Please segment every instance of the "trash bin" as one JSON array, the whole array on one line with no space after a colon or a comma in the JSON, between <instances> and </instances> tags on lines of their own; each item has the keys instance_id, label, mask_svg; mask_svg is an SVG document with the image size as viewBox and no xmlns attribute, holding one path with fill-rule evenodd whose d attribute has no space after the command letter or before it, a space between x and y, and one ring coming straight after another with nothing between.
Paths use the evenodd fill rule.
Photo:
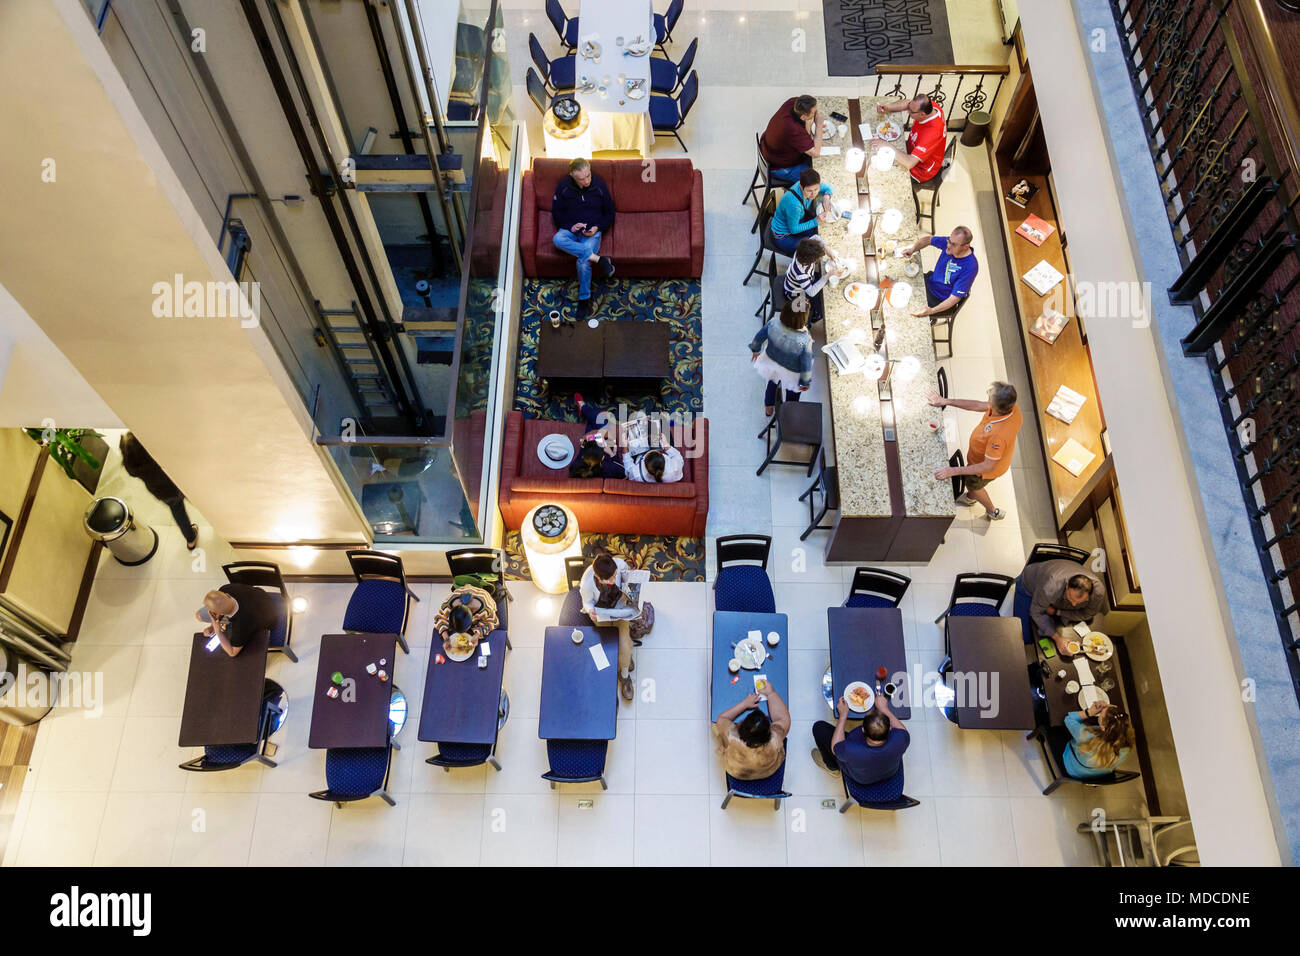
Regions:
<instances>
[{"instance_id":1,"label":"trash bin","mask_svg":"<svg viewBox=\"0 0 1300 956\"><path fill-rule=\"evenodd\" d=\"M84 516L84 526L91 539L103 542L119 563L128 566L135 566L147 562L156 552L158 545L158 535L151 526L137 525L129 507L123 500L113 497L101 497L91 502Z\"/></svg>"},{"instance_id":2,"label":"trash bin","mask_svg":"<svg viewBox=\"0 0 1300 956\"><path fill-rule=\"evenodd\" d=\"M965 146L979 146L984 142L991 120L991 114L981 110L973 110L968 115L966 124L963 129L960 138L961 144Z\"/></svg>"},{"instance_id":3,"label":"trash bin","mask_svg":"<svg viewBox=\"0 0 1300 956\"><path fill-rule=\"evenodd\" d=\"M56 705L59 685L46 667L0 642L0 721L18 726L25 726L41 720Z\"/></svg>"}]
</instances>

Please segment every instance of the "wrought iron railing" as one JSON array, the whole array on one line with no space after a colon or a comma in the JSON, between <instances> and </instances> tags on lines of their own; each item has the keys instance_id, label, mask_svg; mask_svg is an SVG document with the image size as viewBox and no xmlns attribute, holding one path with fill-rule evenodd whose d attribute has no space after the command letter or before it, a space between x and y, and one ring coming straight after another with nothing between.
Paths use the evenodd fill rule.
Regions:
<instances>
[{"instance_id":1,"label":"wrought iron railing","mask_svg":"<svg viewBox=\"0 0 1300 956\"><path fill-rule=\"evenodd\" d=\"M1294 686L1300 698L1300 616L1295 596L1300 592L1300 401L1300 300L1292 294L1300 280L1300 252L1295 205L1298 199L1293 159L1300 147L1293 133L1299 126L1289 97L1276 94L1288 81L1257 6L1242 0L1110 0L1170 221L1184 271L1169 292L1172 301L1190 305L1198 321L1182 342L1185 354L1205 357L1215 386Z\"/></svg>"},{"instance_id":2,"label":"wrought iron railing","mask_svg":"<svg viewBox=\"0 0 1300 956\"><path fill-rule=\"evenodd\" d=\"M916 97L925 93L944 110L948 132L959 132L964 129L971 113L977 111L989 113L1010 71L1007 65L964 66L946 65L913 65L877 64L874 96Z\"/></svg>"}]
</instances>

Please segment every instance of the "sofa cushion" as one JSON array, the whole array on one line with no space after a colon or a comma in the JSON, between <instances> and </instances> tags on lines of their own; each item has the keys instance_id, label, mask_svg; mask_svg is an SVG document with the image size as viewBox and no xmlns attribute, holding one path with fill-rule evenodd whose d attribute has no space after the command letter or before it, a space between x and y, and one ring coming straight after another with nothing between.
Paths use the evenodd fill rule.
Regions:
<instances>
[{"instance_id":1,"label":"sofa cushion","mask_svg":"<svg viewBox=\"0 0 1300 956\"><path fill-rule=\"evenodd\" d=\"M607 246L603 241L601 252L611 257L616 263L668 266L691 258L689 212L636 212L619 214L617 230L626 240L621 243L616 239Z\"/></svg>"},{"instance_id":2,"label":"sofa cushion","mask_svg":"<svg viewBox=\"0 0 1300 956\"><path fill-rule=\"evenodd\" d=\"M606 177L615 201L617 213L620 219L626 213L669 211L685 212L690 210L695 169L689 159L657 159L651 164L636 160L624 161L616 164L611 171L612 178ZM648 175L654 177L647 182Z\"/></svg>"},{"instance_id":3,"label":"sofa cushion","mask_svg":"<svg viewBox=\"0 0 1300 956\"><path fill-rule=\"evenodd\" d=\"M523 428L520 467L519 472L521 477L545 479L568 478L568 469L551 469L541 462L537 452L538 443L548 435L558 433L567 436L573 443L576 452L580 448L582 436L586 433L586 424L575 422L560 422L537 419L525 419Z\"/></svg>"},{"instance_id":4,"label":"sofa cushion","mask_svg":"<svg viewBox=\"0 0 1300 956\"><path fill-rule=\"evenodd\" d=\"M530 494L601 494L603 490L601 479L580 479L567 477L567 473L560 472L565 477L534 477L520 476L511 480L511 489L513 493Z\"/></svg>"},{"instance_id":5,"label":"sofa cushion","mask_svg":"<svg viewBox=\"0 0 1300 956\"><path fill-rule=\"evenodd\" d=\"M696 487L692 482L682 481L665 484L633 481L625 479L604 479L604 493L647 498L696 498Z\"/></svg>"}]
</instances>

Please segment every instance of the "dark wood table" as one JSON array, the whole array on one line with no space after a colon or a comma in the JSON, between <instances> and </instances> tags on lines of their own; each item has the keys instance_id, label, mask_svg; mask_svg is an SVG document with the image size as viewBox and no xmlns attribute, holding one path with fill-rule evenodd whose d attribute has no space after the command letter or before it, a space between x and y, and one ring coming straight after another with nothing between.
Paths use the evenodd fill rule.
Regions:
<instances>
[{"instance_id":1,"label":"dark wood table","mask_svg":"<svg viewBox=\"0 0 1300 956\"><path fill-rule=\"evenodd\" d=\"M630 321L601 324L607 326L604 347L604 377L626 379L664 379L670 375L670 326L665 322Z\"/></svg>"},{"instance_id":2,"label":"dark wood table","mask_svg":"<svg viewBox=\"0 0 1300 956\"><path fill-rule=\"evenodd\" d=\"M898 608L861 608L829 607L827 611L834 702L838 702L848 684L860 680L875 686L877 669L881 666L887 667L891 680L907 672L902 615ZM890 710L901 720L911 719L909 688L905 679L891 701Z\"/></svg>"},{"instance_id":3,"label":"dark wood table","mask_svg":"<svg viewBox=\"0 0 1300 956\"><path fill-rule=\"evenodd\" d=\"M545 628L539 723L539 739L608 740L615 738L618 701L618 628L609 626L577 628L583 635L583 643L577 646L572 639L573 627L549 626ZM598 642L603 648L610 665L599 672L589 650Z\"/></svg>"},{"instance_id":4,"label":"dark wood table","mask_svg":"<svg viewBox=\"0 0 1300 956\"><path fill-rule=\"evenodd\" d=\"M541 379L569 379L600 378L603 374L605 331L607 323L602 322L593 330L585 321L573 324L564 323L558 328L551 327L548 317L543 315L539 332L536 374Z\"/></svg>"},{"instance_id":5,"label":"dark wood table","mask_svg":"<svg viewBox=\"0 0 1300 956\"><path fill-rule=\"evenodd\" d=\"M711 719L716 722L721 713L737 704L754 691L753 677L757 674L764 673L781 699L789 705L789 676L788 619L785 613L759 613L715 611L713 619L711 681ZM750 630L759 630L765 643L769 631L776 631L781 639L775 648L767 647L769 656L758 670L742 669L736 676L729 672L728 665L733 656L735 644L747 637ZM759 707L767 714L767 705L764 701Z\"/></svg>"},{"instance_id":6,"label":"dark wood table","mask_svg":"<svg viewBox=\"0 0 1300 956\"><path fill-rule=\"evenodd\" d=\"M314 749L386 747L389 737L389 713L396 661L397 634L352 634L323 635L321 641L314 693L308 747ZM355 683L355 700L347 700L343 692L336 699L326 696L336 670ZM386 682L366 672L366 666L371 663L378 665L381 658L388 662L381 667L390 675Z\"/></svg>"},{"instance_id":7,"label":"dark wood table","mask_svg":"<svg viewBox=\"0 0 1300 956\"><path fill-rule=\"evenodd\" d=\"M1100 662L1089 659L1081 654L1072 659L1059 654L1049 659L1044 657L1042 648L1035 644L1039 660L1048 666L1042 679L1051 726L1062 726L1067 714L1081 709L1078 699L1078 692L1071 694L1066 692L1065 687L1069 681L1078 679L1077 662L1081 659L1086 660L1096 684L1100 686L1107 680L1113 683L1114 687L1103 687L1112 704L1117 704L1127 709L1123 691L1123 680L1118 648L1108 661ZM1063 668L1066 672L1066 677L1058 679L1057 674Z\"/></svg>"},{"instance_id":8,"label":"dark wood table","mask_svg":"<svg viewBox=\"0 0 1300 956\"><path fill-rule=\"evenodd\" d=\"M458 662L445 658L441 664L434 659L441 649L436 640L430 651L418 735L419 740L424 741L490 745L496 740L499 708L503 680L506 634L504 630L494 630L484 640L490 649L485 669L478 666L479 651L465 661Z\"/></svg>"},{"instance_id":9,"label":"dark wood table","mask_svg":"<svg viewBox=\"0 0 1300 956\"><path fill-rule=\"evenodd\" d=\"M209 652L205 646L212 639L200 632L194 633L178 744L184 747L249 744L257 741L270 633L264 632L250 640L236 656L230 658L220 646Z\"/></svg>"},{"instance_id":10,"label":"dark wood table","mask_svg":"<svg viewBox=\"0 0 1300 956\"><path fill-rule=\"evenodd\" d=\"M1035 725L1021 623L1016 617L977 617L949 616L947 622L953 671L948 683L959 691L956 705L957 725L965 729L1011 729L1032 730ZM981 709L977 689L981 687L993 698L987 711ZM955 674L972 674L976 679L969 682L954 680ZM996 694L992 694L992 676L997 675ZM972 693L964 693L968 686Z\"/></svg>"}]
</instances>

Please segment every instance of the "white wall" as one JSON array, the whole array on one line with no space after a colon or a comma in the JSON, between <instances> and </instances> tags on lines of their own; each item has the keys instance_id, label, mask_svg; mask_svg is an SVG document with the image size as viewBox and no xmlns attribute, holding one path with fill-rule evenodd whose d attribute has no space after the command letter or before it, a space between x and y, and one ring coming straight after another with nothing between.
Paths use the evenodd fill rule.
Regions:
<instances>
[{"instance_id":1,"label":"white wall","mask_svg":"<svg viewBox=\"0 0 1300 956\"><path fill-rule=\"evenodd\" d=\"M1249 721L1235 677L1234 636L1218 578L1183 434L1173 411L1154 327L1136 328L1126 319L1092 319L1088 324L1089 342L1144 599L1200 857L1206 865L1278 865L1282 857ZM1077 282L1140 282L1144 278L1133 245L1086 59L1087 46L1068 0L1037 0L1019 6L1039 107Z\"/></svg>"}]
</instances>

